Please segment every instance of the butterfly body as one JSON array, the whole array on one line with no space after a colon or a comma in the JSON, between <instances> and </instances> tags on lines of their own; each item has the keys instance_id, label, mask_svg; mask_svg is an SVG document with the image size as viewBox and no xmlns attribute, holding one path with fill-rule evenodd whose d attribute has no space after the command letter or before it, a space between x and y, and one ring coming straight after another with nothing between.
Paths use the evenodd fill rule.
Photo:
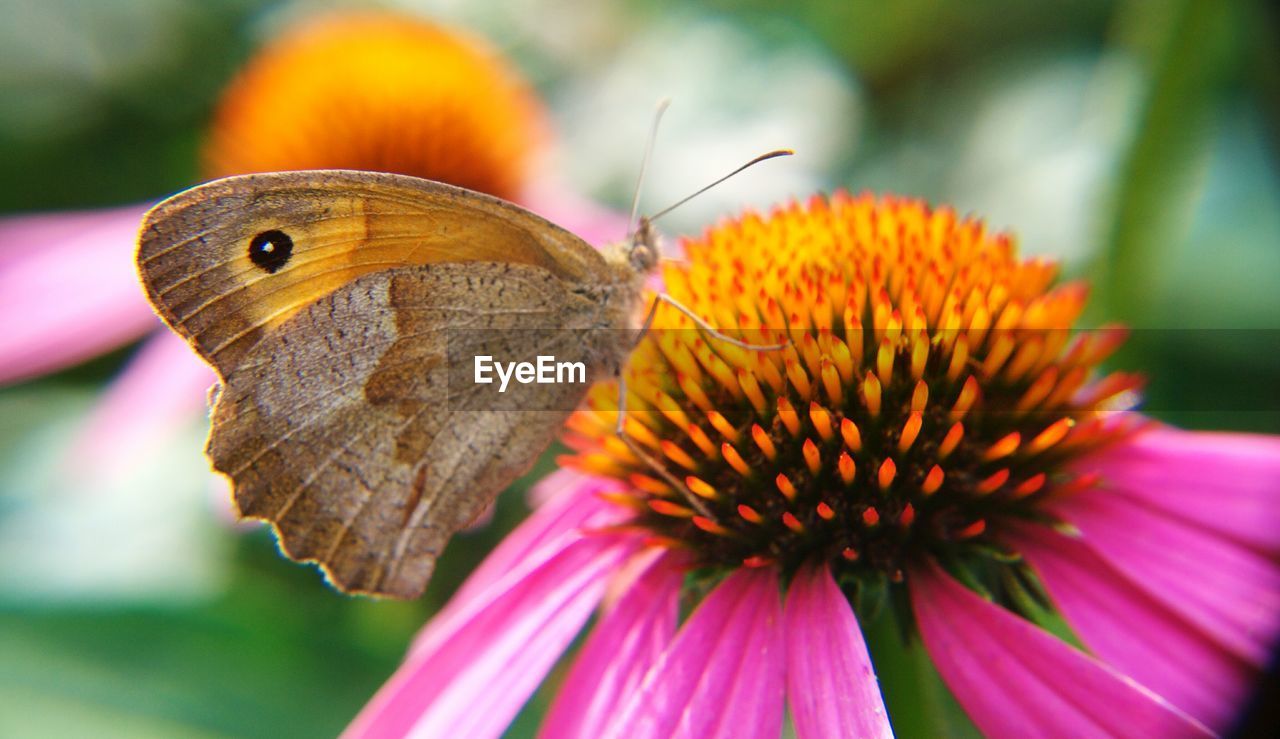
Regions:
<instances>
[{"instance_id":1,"label":"butterfly body","mask_svg":"<svg viewBox=\"0 0 1280 739\"><path fill-rule=\"evenodd\" d=\"M655 260L648 232L634 242L597 251L575 236L505 201L441 184L401 176L347 171L318 171L232 177L194 188L160 204L144 219L137 258L143 283L158 313L216 368L222 384L214 404L208 451L213 466L231 479L240 515L270 520L288 557L318 562L334 584L343 591L410 597L420 594L448 537L474 519L510 481L527 470L595 380L617 375L633 345L644 281ZM585 382L529 384L509 396L470 381L468 361L480 356L570 356L585 366Z\"/></svg>"}]
</instances>

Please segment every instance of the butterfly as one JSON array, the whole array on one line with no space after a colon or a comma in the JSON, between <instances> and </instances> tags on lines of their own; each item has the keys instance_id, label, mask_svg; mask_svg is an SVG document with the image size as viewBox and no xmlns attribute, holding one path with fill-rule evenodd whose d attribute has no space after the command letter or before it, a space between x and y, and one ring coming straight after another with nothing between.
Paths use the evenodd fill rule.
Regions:
<instances>
[{"instance_id":1,"label":"butterfly","mask_svg":"<svg viewBox=\"0 0 1280 739\"><path fill-rule=\"evenodd\" d=\"M317 564L342 592L408 598L420 596L449 537L475 519L511 481L528 470L596 380L616 377L663 300L688 314L703 331L751 350L784 346L753 346L721 334L687 309L661 294L641 322L646 280L660 260L651 219L642 219L629 240L597 250L573 234L508 201L446 184L395 174L334 169L232 176L194 187L159 203L143 217L135 260L144 289L158 315L216 370L219 382L211 393L211 429L206 450L214 469L230 479L239 515L271 522L284 555ZM496 354L526 358L571 356L582 369L580 381L527 384L511 398L499 398L492 383L480 384L479 362ZM622 411L617 429L625 442L679 490L685 487L622 434ZM711 186L761 160L792 153L783 149L754 159Z\"/></svg>"},{"instance_id":2,"label":"butterfly","mask_svg":"<svg viewBox=\"0 0 1280 739\"><path fill-rule=\"evenodd\" d=\"M143 287L157 311L218 373L207 452L214 468L230 478L239 515L271 521L287 557L317 562L340 591L409 598L420 595L449 536L469 523L546 448L593 381L618 374L635 341L633 327L647 276L657 263L657 248L647 227L629 241L599 251L575 235L507 201L445 184L394 174L332 170L245 175L218 180L185 191L155 206L143 219L136 258ZM538 385L537 410L498 410L450 399L449 344L497 334L531 357L567 347L586 367L586 382Z\"/></svg>"}]
</instances>

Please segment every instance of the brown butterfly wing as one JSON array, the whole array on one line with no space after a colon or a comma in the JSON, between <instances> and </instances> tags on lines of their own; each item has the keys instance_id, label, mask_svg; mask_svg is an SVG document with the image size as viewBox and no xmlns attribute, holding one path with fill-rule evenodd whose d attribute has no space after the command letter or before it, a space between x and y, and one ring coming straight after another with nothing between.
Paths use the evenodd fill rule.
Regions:
<instances>
[{"instance_id":1,"label":"brown butterfly wing","mask_svg":"<svg viewBox=\"0 0 1280 739\"><path fill-rule=\"evenodd\" d=\"M420 593L448 536L474 518L508 482L532 464L584 390L582 385L542 385L535 405L554 411L499 411L447 398L447 337L479 335L458 330L484 327L567 328L600 325L599 292L583 288L607 281L608 269L601 255L575 236L509 203L462 189L397 175L339 171L316 171L234 177L200 186L161 203L144 218L137 258L142 281L158 313L214 366L224 383L213 412L209 451L215 467L231 477L241 514L273 521L288 556L318 561L342 590L410 597ZM291 244L286 258L269 270L249 256L255 239L268 232L285 233ZM563 342L571 330L539 333L542 342ZM604 353L616 364L617 346Z\"/></svg>"},{"instance_id":2,"label":"brown butterfly wing","mask_svg":"<svg viewBox=\"0 0 1280 739\"><path fill-rule=\"evenodd\" d=\"M475 518L511 480L528 469L584 394L586 384L537 385L534 411L493 410L464 396L468 387L455 381L450 394L448 353L473 336L539 336L538 346L522 347L529 352L571 354L575 332L545 329L597 311L593 303L565 289L565 284L541 268L520 265L479 264L405 268L365 275L298 312L262 339L227 377L215 407L209 453L215 467L233 479L240 513L274 522L283 551L294 559L317 561L340 590L414 598L421 593L448 538Z\"/></svg>"},{"instance_id":3,"label":"brown butterfly wing","mask_svg":"<svg viewBox=\"0 0 1280 739\"><path fill-rule=\"evenodd\" d=\"M567 281L584 284L603 279L607 269L600 254L572 233L505 201L461 188L400 175L339 170L318 170L229 177L187 190L157 205L143 220L136 260L144 287L157 312L220 372L230 371L244 354L270 330L313 301L366 273L412 264L491 261L536 265ZM285 234L293 244L287 261L272 273L253 262L248 254L254 238L273 232Z\"/></svg>"}]
</instances>

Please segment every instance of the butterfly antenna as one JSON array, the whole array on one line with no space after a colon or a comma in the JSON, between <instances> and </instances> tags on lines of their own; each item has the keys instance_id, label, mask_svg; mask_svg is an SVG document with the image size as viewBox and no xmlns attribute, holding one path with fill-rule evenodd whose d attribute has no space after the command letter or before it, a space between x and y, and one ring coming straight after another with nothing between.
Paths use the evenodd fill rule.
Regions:
<instances>
[{"instance_id":1,"label":"butterfly antenna","mask_svg":"<svg viewBox=\"0 0 1280 739\"><path fill-rule=\"evenodd\" d=\"M649 217L649 221L655 221L673 210L749 168L764 161L778 157L794 155L794 151L790 149L779 149L757 156L729 173Z\"/></svg>"},{"instance_id":2,"label":"butterfly antenna","mask_svg":"<svg viewBox=\"0 0 1280 739\"><path fill-rule=\"evenodd\" d=\"M654 147L661 118L670 104L670 98L663 98L657 103L650 131L647 139L641 164L635 187L628 223L627 235L629 240L636 230L641 190Z\"/></svg>"}]
</instances>

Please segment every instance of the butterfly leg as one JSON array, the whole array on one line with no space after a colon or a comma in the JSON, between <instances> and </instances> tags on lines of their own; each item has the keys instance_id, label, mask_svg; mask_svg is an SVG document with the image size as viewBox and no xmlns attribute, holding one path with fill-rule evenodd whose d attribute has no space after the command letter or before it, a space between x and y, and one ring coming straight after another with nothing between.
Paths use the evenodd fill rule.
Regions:
<instances>
[{"instance_id":1,"label":"butterfly leg","mask_svg":"<svg viewBox=\"0 0 1280 739\"><path fill-rule=\"evenodd\" d=\"M701 500L681 481L672 474L668 469L640 447L625 431L626 415L626 387L625 372L619 372L618 414L615 432L631 451L666 482L679 492L698 513L714 521L715 517ZM755 345L744 342L719 332L691 310L666 293L660 293L654 300L637 334L637 346L652 327L659 305L665 303L684 313L700 327L714 337L745 349L756 351L769 351L785 348L790 342L774 345Z\"/></svg>"},{"instance_id":2,"label":"butterfly leg","mask_svg":"<svg viewBox=\"0 0 1280 739\"><path fill-rule=\"evenodd\" d=\"M615 433L637 457L682 495L694 510L713 521L715 517L702 501L682 481L677 478L662 464L645 451L625 432L626 417L626 386L625 371L620 371L619 375L618 412ZM635 345L639 344L651 328L656 316L659 301L655 300L650 307L637 335Z\"/></svg>"},{"instance_id":3,"label":"butterfly leg","mask_svg":"<svg viewBox=\"0 0 1280 739\"><path fill-rule=\"evenodd\" d=\"M747 343L724 334L713 327L689 308L684 305L667 293L661 293L656 296L655 301L641 329L637 344L651 326L659 303L666 303L690 318L696 325L718 340L725 342L743 349L754 351L773 351L783 349L791 345L791 341L770 345L760 345Z\"/></svg>"},{"instance_id":4,"label":"butterfly leg","mask_svg":"<svg viewBox=\"0 0 1280 739\"><path fill-rule=\"evenodd\" d=\"M704 502L693 493L684 482L675 477L668 469L640 447L625 431L626 413L626 388L625 373L620 373L619 378L618 415L615 431L617 435L636 456L683 496L691 507L701 515L715 522L716 517L706 506Z\"/></svg>"}]
</instances>

